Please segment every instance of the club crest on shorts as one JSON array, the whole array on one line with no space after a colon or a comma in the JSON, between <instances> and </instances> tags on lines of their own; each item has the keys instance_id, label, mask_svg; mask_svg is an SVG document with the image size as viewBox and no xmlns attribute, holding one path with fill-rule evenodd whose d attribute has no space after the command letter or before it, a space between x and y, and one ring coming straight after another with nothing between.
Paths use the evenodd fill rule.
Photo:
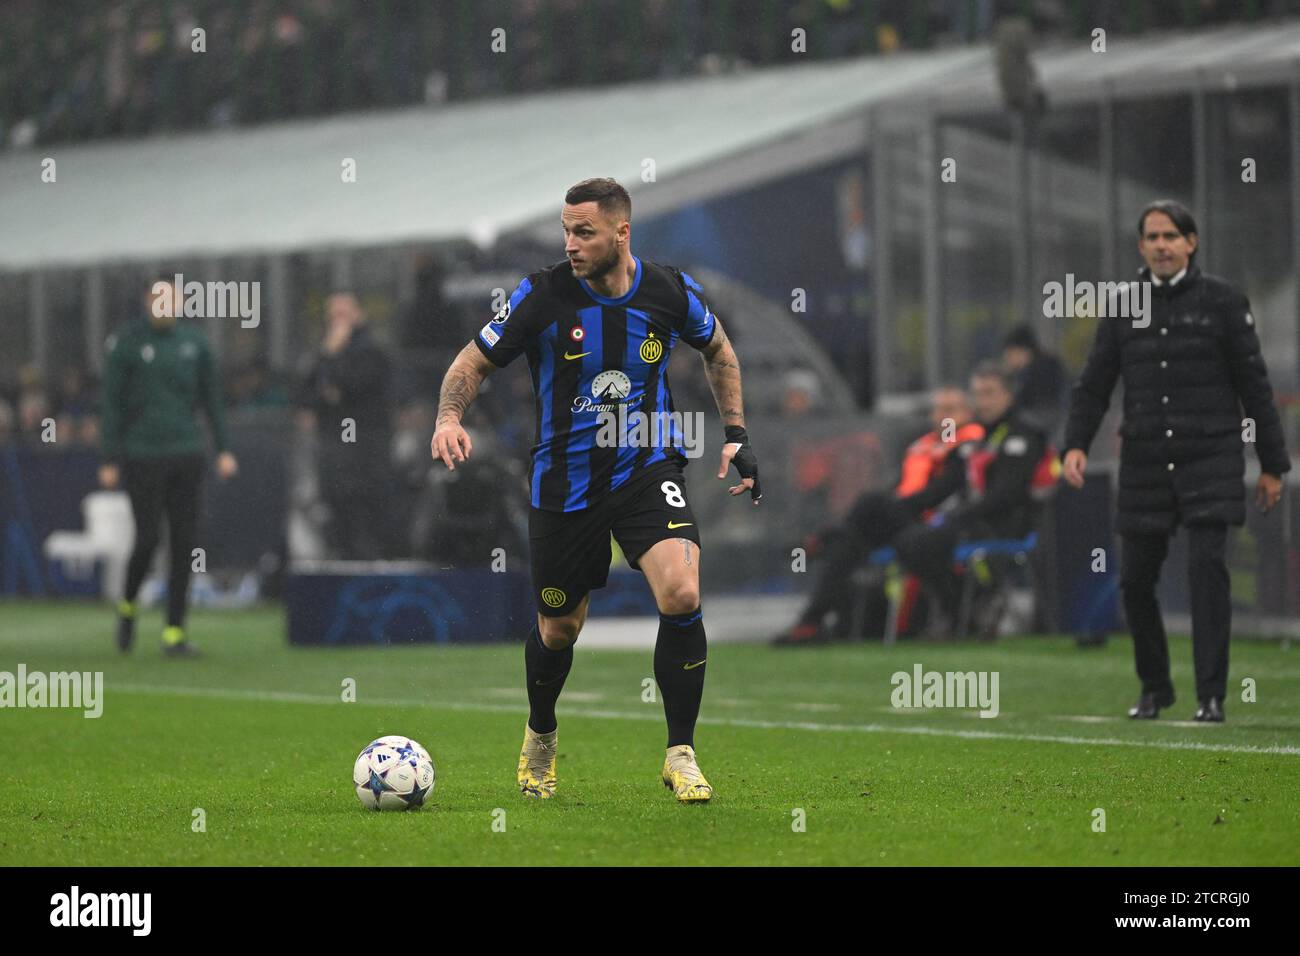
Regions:
<instances>
[{"instance_id":1,"label":"club crest on shorts","mask_svg":"<svg viewBox=\"0 0 1300 956\"><path fill-rule=\"evenodd\" d=\"M556 608L563 606L566 601L566 597L565 592L560 589L551 587L542 588L541 595L543 603L549 607Z\"/></svg>"}]
</instances>

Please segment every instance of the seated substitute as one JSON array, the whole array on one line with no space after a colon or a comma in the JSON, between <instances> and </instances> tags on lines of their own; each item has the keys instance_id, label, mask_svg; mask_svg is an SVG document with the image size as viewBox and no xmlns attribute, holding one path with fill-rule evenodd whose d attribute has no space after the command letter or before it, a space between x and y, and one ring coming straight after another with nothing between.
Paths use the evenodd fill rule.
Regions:
<instances>
[{"instance_id":1,"label":"seated substitute","mask_svg":"<svg viewBox=\"0 0 1300 956\"><path fill-rule=\"evenodd\" d=\"M796 623L772 641L780 646L808 646L848 637L851 604L854 598L853 573L875 549L889 545L900 531L927 516L927 510L952 495L964 485L962 458L950 462L951 452L963 443L980 441L985 429L973 419L973 413L965 392L956 385L944 385L933 391L930 417L933 428L908 445L902 463L900 480L892 493L875 491L861 495L839 527L829 528L815 536L810 550L821 550L813 593ZM825 618L833 612L836 619L832 629L825 626Z\"/></svg>"},{"instance_id":2,"label":"seated substitute","mask_svg":"<svg viewBox=\"0 0 1300 956\"><path fill-rule=\"evenodd\" d=\"M1039 474L1049 462L1050 451L1045 433L1027 422L1013 405L1013 391L1004 371L995 362L983 362L972 372L971 393L976 413L986 432L982 442L959 445L958 454L965 461L964 486L927 521L908 526L893 540L902 566L920 578L931 598L931 608L938 620L932 629L934 636L947 636L959 611L962 583L953 566L952 550L959 541L985 539L1019 539L1035 528L1038 510L1034 492Z\"/></svg>"}]
</instances>

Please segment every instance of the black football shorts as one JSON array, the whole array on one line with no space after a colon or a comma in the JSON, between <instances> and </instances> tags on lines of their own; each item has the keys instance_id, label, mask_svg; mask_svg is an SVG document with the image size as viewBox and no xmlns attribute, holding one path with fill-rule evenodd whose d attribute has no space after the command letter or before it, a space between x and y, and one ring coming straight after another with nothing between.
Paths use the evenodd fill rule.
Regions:
<instances>
[{"instance_id":1,"label":"black football shorts","mask_svg":"<svg viewBox=\"0 0 1300 956\"><path fill-rule=\"evenodd\" d=\"M530 509L530 548L531 576L536 607L543 616L558 617L572 613L590 591L606 586L612 555L611 532L631 565L639 570L638 559L655 544L664 539L684 538L700 546L697 524L686 496L683 467L676 460L656 463L590 507L576 512L556 512Z\"/></svg>"}]
</instances>

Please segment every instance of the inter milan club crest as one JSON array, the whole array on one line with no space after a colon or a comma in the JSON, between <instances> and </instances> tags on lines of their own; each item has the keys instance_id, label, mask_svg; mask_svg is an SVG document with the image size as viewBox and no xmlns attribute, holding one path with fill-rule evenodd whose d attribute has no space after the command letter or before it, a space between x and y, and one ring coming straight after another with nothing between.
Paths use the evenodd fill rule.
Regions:
<instances>
[{"instance_id":1,"label":"inter milan club crest","mask_svg":"<svg viewBox=\"0 0 1300 956\"><path fill-rule=\"evenodd\" d=\"M658 361L663 355L663 349L662 342L654 338L654 333L650 332L647 339L641 345L639 351L640 358L648 364L652 364Z\"/></svg>"}]
</instances>

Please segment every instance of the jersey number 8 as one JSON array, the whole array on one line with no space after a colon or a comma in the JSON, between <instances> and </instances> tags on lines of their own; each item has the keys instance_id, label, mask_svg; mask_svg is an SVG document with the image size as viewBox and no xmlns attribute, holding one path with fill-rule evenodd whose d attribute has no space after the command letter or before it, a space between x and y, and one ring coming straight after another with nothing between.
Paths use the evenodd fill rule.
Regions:
<instances>
[{"instance_id":1,"label":"jersey number 8","mask_svg":"<svg viewBox=\"0 0 1300 956\"><path fill-rule=\"evenodd\" d=\"M664 492L666 503L674 507L682 508L686 506L682 491L678 485L671 481L666 481L661 484L661 491Z\"/></svg>"}]
</instances>

